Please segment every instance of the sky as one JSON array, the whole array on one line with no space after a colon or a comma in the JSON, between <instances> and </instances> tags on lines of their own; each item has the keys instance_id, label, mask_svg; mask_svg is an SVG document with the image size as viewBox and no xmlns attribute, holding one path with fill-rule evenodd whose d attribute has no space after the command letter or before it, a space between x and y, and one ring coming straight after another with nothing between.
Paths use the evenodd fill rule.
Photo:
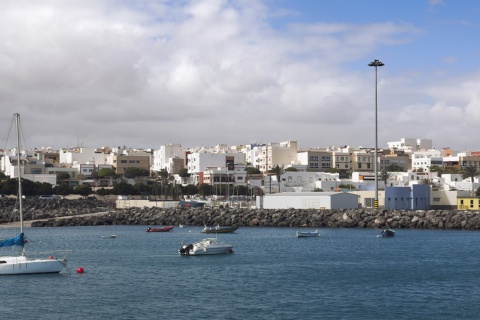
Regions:
<instances>
[{"instance_id":1,"label":"sky","mask_svg":"<svg viewBox=\"0 0 480 320\"><path fill-rule=\"evenodd\" d=\"M28 148L106 147L155 148L171 143L178 143L185 147L297 141L300 148L338 146L375 147L375 114L377 114L378 147L387 147L387 142L408 138L432 139L434 149L449 148L461 151L480 150L480 19L480 1L476 0L200 0L0 0L0 127L3 138L1 148L14 148L9 132L13 113L19 113ZM367 65L377 59L385 65L376 69Z\"/></svg>"}]
</instances>

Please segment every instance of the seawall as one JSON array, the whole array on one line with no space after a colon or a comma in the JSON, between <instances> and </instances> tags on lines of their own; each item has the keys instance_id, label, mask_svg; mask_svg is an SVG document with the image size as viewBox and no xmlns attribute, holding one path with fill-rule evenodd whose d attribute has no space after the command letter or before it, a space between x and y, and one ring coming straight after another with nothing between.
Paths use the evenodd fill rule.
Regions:
<instances>
[{"instance_id":1,"label":"seawall","mask_svg":"<svg viewBox=\"0 0 480 320\"><path fill-rule=\"evenodd\" d=\"M443 229L480 230L480 212L448 210L414 211L393 211L366 209L346 210L299 210L293 209L277 210L255 209L218 208L173 208L169 209L155 208L131 208L119 210L113 210L97 215L83 216L79 215L63 219L51 219L33 222L31 227L84 226L107 225L190 225L194 226L213 225L257 226L262 227L297 227L306 226L314 228L326 227L335 228L384 228L389 227L399 229L405 228L412 229Z\"/></svg>"}]
</instances>

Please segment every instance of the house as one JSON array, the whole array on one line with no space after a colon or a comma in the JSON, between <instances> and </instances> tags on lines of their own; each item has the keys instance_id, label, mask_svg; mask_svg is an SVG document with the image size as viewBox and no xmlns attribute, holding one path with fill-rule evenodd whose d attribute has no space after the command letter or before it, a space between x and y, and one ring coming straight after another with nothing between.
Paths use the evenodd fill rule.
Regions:
<instances>
[{"instance_id":1,"label":"house","mask_svg":"<svg viewBox=\"0 0 480 320\"><path fill-rule=\"evenodd\" d=\"M457 209L462 210L480 210L480 197L474 196L460 196L458 197L457 198Z\"/></svg>"}]
</instances>

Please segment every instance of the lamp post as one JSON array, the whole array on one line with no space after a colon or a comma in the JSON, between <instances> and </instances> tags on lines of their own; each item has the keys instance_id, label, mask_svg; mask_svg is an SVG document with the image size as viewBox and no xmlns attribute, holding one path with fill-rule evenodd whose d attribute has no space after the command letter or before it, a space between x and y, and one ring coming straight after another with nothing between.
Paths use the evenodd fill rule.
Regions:
<instances>
[{"instance_id":1,"label":"lamp post","mask_svg":"<svg viewBox=\"0 0 480 320\"><path fill-rule=\"evenodd\" d=\"M375 150L374 154L375 160L374 158L375 184L375 197L374 208L378 210L378 159L377 155L378 145L378 126L377 113L378 105L377 82L377 67L385 66L384 65L384 64L378 60L374 60L374 61L368 64L368 66L375 67Z\"/></svg>"}]
</instances>

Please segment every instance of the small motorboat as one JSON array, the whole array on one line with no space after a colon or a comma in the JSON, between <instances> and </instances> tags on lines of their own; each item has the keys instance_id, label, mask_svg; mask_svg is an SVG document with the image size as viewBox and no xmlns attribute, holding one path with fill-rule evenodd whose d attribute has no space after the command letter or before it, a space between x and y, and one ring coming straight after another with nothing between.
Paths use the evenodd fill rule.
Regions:
<instances>
[{"instance_id":1,"label":"small motorboat","mask_svg":"<svg viewBox=\"0 0 480 320\"><path fill-rule=\"evenodd\" d=\"M319 235L318 230L314 230L316 231L297 231L296 234L297 237L316 237L320 236L320 233Z\"/></svg>"},{"instance_id":2,"label":"small motorboat","mask_svg":"<svg viewBox=\"0 0 480 320\"><path fill-rule=\"evenodd\" d=\"M146 232L168 232L170 231L175 227L171 226L167 226L163 227L159 227L157 228L148 227L146 230Z\"/></svg>"},{"instance_id":3,"label":"small motorboat","mask_svg":"<svg viewBox=\"0 0 480 320\"><path fill-rule=\"evenodd\" d=\"M108 239L117 238L117 236L115 235L105 235L100 237L103 239Z\"/></svg>"},{"instance_id":4,"label":"small motorboat","mask_svg":"<svg viewBox=\"0 0 480 320\"><path fill-rule=\"evenodd\" d=\"M195 243L182 246L178 251L182 255L187 255L185 256L194 255L209 255L220 254L233 253L233 246L224 242L222 242L215 238L207 238L202 240Z\"/></svg>"},{"instance_id":5,"label":"small motorboat","mask_svg":"<svg viewBox=\"0 0 480 320\"><path fill-rule=\"evenodd\" d=\"M238 229L240 227L234 226L221 226L217 225L219 226L209 227L205 226L205 227L202 232L203 233L211 234L212 233L232 233Z\"/></svg>"},{"instance_id":6,"label":"small motorboat","mask_svg":"<svg viewBox=\"0 0 480 320\"><path fill-rule=\"evenodd\" d=\"M381 231L380 235L377 236L379 237L394 237L395 235L395 231L391 229L385 229Z\"/></svg>"}]
</instances>

